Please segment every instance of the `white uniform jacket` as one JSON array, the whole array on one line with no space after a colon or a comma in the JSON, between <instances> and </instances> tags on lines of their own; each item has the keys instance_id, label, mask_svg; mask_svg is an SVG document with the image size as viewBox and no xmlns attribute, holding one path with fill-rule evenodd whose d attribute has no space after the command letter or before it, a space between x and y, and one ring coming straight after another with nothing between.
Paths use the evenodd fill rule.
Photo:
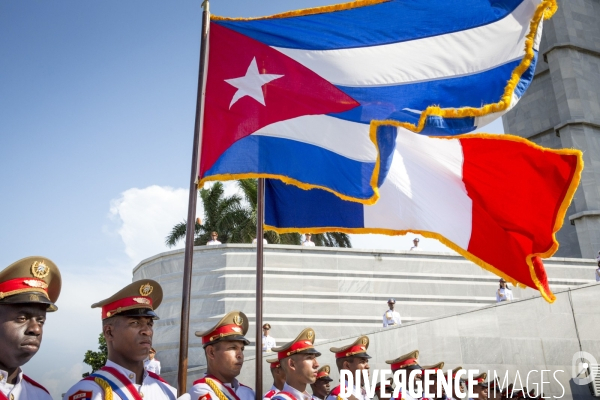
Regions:
<instances>
[{"instance_id":1,"label":"white uniform jacket","mask_svg":"<svg viewBox=\"0 0 600 400\"><path fill-rule=\"evenodd\" d=\"M266 393L264 394L263 399L264 400L269 400L276 394L280 391L275 385L272 385L271 389Z\"/></svg>"},{"instance_id":2,"label":"white uniform jacket","mask_svg":"<svg viewBox=\"0 0 600 400\"><path fill-rule=\"evenodd\" d=\"M144 363L144 367L147 371L152 372L158 375L160 375L160 371L161 367L160 361L153 359L154 360L147 359Z\"/></svg>"},{"instance_id":3,"label":"white uniform jacket","mask_svg":"<svg viewBox=\"0 0 600 400\"><path fill-rule=\"evenodd\" d=\"M350 394L359 400L370 400L366 395L366 391L364 389L355 387L356 386L349 387L347 380L345 383L346 391L352 393ZM341 386L339 385L331 390L326 400L336 400L339 395L341 390Z\"/></svg>"},{"instance_id":4,"label":"white uniform jacket","mask_svg":"<svg viewBox=\"0 0 600 400\"><path fill-rule=\"evenodd\" d=\"M312 396L306 391L302 392L290 386L286 383L283 388L284 389L276 394L276 395L272 397L272 400L312 400Z\"/></svg>"},{"instance_id":5,"label":"white uniform jacket","mask_svg":"<svg viewBox=\"0 0 600 400\"><path fill-rule=\"evenodd\" d=\"M52 398L47 390L42 386L25 375L20 370L15 384L13 385L7 383L8 374L6 371L0 370L0 399L5 400L5 399L12 400L52 400Z\"/></svg>"},{"instance_id":6,"label":"white uniform jacket","mask_svg":"<svg viewBox=\"0 0 600 400\"><path fill-rule=\"evenodd\" d=\"M136 384L136 374L109 360L103 368L77 383L68 390L63 398L66 400L104 400L105 396L105 392L103 388L93 380L93 375L101 375L104 380L108 380L119 385L119 390L113 390L113 399L128 400L164 400L175 400L177 397L177 391L156 374L145 370L142 385Z\"/></svg>"},{"instance_id":7,"label":"white uniform jacket","mask_svg":"<svg viewBox=\"0 0 600 400\"><path fill-rule=\"evenodd\" d=\"M393 326L402 324L401 323L401 319L400 315L397 311L393 311L388 309L384 314L383 317L383 327Z\"/></svg>"},{"instance_id":8,"label":"white uniform jacket","mask_svg":"<svg viewBox=\"0 0 600 400\"><path fill-rule=\"evenodd\" d=\"M232 384L221 383L218 379L211 375L207 375L202 378L194 382L193 386L189 391L192 400L220 400L211 385L212 385L230 400L255 400L255 393L251 388L239 383L235 378Z\"/></svg>"}]
</instances>

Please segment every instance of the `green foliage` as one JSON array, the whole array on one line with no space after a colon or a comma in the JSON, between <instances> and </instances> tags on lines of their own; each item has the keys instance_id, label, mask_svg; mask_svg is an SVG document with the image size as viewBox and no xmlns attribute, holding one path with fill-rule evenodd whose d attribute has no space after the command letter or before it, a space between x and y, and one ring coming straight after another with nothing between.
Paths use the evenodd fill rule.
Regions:
<instances>
[{"instance_id":1,"label":"green foliage","mask_svg":"<svg viewBox=\"0 0 600 400\"><path fill-rule=\"evenodd\" d=\"M84 362L92 367L92 373L98 370L104 366L107 360L108 353L106 341L103 334L101 333L98 340L99 346L97 351L88 350L85 354L84 358ZM87 372L81 376L85 378L91 374Z\"/></svg>"},{"instance_id":2,"label":"green foliage","mask_svg":"<svg viewBox=\"0 0 600 400\"><path fill-rule=\"evenodd\" d=\"M235 195L228 197L223 197L224 189L221 182L215 182L209 189L201 189L199 194L204 206L204 217L201 224L195 223L195 245L205 245L210 239L210 233L215 230L219 235L218 240L224 243L251 243L256 236L257 220L257 204L258 186L256 178L237 181L238 186L243 196ZM344 233L334 232L313 235L313 240L317 246L340 247L351 247L350 237ZM265 231L265 237L270 244L283 244L300 245L302 236L298 233L292 233L280 235L273 231ZM184 239L186 234L186 223L185 221L174 226L171 232L165 240L166 246L173 247L180 240Z\"/></svg>"}]
</instances>

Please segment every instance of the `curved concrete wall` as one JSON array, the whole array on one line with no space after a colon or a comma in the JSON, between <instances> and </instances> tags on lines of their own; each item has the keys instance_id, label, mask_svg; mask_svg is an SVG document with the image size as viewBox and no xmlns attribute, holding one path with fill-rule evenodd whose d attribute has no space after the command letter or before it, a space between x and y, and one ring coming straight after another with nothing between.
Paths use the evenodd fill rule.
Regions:
<instances>
[{"instance_id":1,"label":"curved concrete wall","mask_svg":"<svg viewBox=\"0 0 600 400\"><path fill-rule=\"evenodd\" d=\"M317 331L317 343L348 336L354 336L379 329L388 298L393 297L397 300L396 306L405 324L467 311L494 304L498 278L459 256L444 253L376 251L330 248L306 248L299 246L268 245L265 249L264 308L263 318L273 326L272 334L280 344L292 340L303 327L310 326ZM199 246L194 249L190 338L189 367L198 372L205 362L199 338L194 337L194 331L211 327L227 311L242 310L250 319L249 339L253 340L254 334L256 248L252 245L228 244L219 246ZM163 302L157 311L161 318L155 325L154 343L163 367L163 377L175 383L179 343L179 330L183 260L183 249L161 254L143 261L133 270L133 280L151 278L160 282L165 294ZM545 262L553 291L593 282L595 261L591 260L573 259L552 259ZM514 288L515 298L526 298L537 295L537 291ZM251 345L246 354L254 354Z\"/></svg>"}]
</instances>

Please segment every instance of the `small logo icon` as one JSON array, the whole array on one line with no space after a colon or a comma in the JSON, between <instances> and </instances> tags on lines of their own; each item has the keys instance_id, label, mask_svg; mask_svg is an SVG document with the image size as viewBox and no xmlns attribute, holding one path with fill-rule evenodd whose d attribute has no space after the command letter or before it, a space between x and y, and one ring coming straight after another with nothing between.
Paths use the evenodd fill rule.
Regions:
<instances>
[{"instance_id":1,"label":"small logo icon","mask_svg":"<svg viewBox=\"0 0 600 400\"><path fill-rule=\"evenodd\" d=\"M596 365L598 364L594 356L586 352L581 351L574 354L572 360L572 374L573 382L578 385L587 385L593 381L595 377L596 373L595 369L589 367L592 365Z\"/></svg>"},{"instance_id":2,"label":"small logo icon","mask_svg":"<svg viewBox=\"0 0 600 400\"><path fill-rule=\"evenodd\" d=\"M41 279L45 278L49 273L50 272L50 268L43 262L45 261L36 261L32 264L31 268L31 272L34 277Z\"/></svg>"},{"instance_id":3,"label":"small logo icon","mask_svg":"<svg viewBox=\"0 0 600 400\"><path fill-rule=\"evenodd\" d=\"M241 326L243 323L243 319L240 315L236 315L235 317L234 315L233 321L236 325Z\"/></svg>"},{"instance_id":4,"label":"small logo icon","mask_svg":"<svg viewBox=\"0 0 600 400\"><path fill-rule=\"evenodd\" d=\"M309 340L313 339L314 335L314 333L312 330L307 332L307 337Z\"/></svg>"},{"instance_id":5,"label":"small logo icon","mask_svg":"<svg viewBox=\"0 0 600 400\"><path fill-rule=\"evenodd\" d=\"M141 285L139 292L141 296L148 296L152 293L153 289L153 287L148 283Z\"/></svg>"}]
</instances>

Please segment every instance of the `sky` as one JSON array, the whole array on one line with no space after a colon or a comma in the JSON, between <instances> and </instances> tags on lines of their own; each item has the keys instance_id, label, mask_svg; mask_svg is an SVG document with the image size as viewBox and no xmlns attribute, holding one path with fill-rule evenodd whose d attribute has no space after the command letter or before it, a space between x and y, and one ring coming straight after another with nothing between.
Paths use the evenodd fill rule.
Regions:
<instances>
[{"instance_id":1,"label":"sky","mask_svg":"<svg viewBox=\"0 0 600 400\"><path fill-rule=\"evenodd\" d=\"M82 362L86 349L96 350L101 327L99 311L90 309L91 304L109 296L131 282L131 270L143 259L166 250L164 239L173 225L184 220L186 216L195 109L201 22L200 1L112 0L64 0L58 1L23 0L0 2L0 244L0 270L25 256L38 255L50 258L59 266L63 277L63 290L58 303L59 311L49 315L41 350L24 368L27 374L47 387L56 400L90 368ZM215 15L251 17L328 4L329 0L263 0L256 2L244 0L214 0L210 9ZM355 248L408 250L413 237L387 237L379 235L352 235L352 242ZM421 239L421 247L433 251L450 251L435 240ZM494 133L504 133L500 120L482 130ZM236 191L232 185L227 185L227 194Z\"/></svg>"}]
</instances>

